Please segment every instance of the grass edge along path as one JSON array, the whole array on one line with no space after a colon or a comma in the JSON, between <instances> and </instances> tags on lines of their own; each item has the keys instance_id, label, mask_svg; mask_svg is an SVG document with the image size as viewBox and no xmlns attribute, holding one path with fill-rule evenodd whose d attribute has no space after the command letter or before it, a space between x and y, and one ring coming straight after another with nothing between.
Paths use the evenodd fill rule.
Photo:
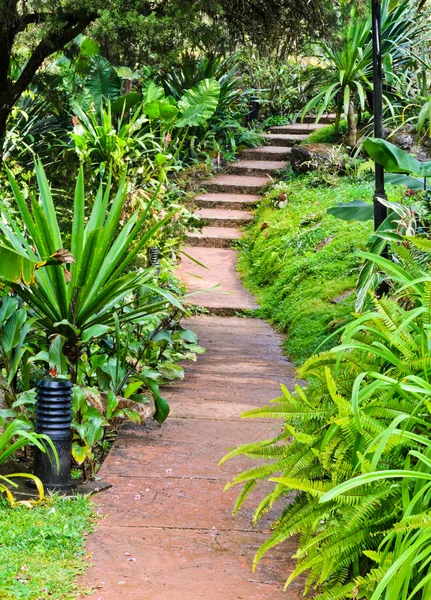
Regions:
<instances>
[{"instance_id":1,"label":"grass edge along path","mask_svg":"<svg viewBox=\"0 0 431 600\"><path fill-rule=\"evenodd\" d=\"M85 560L87 553L85 547L86 535L94 530L97 515L93 509L93 503L87 495L70 498L50 497L32 508L21 506L10 507L0 497L0 600L73 600L85 591L79 588L76 582L76 577L86 571L89 565Z\"/></svg>"},{"instance_id":2,"label":"grass edge along path","mask_svg":"<svg viewBox=\"0 0 431 600\"><path fill-rule=\"evenodd\" d=\"M241 244L241 251L238 268L244 284L256 296L261 308L258 314L287 333L284 345L285 352L295 363L301 363L323 343L322 350L336 343L335 338L325 343L327 337L348 321L354 311L355 295L354 290L358 275L359 261L355 255L356 250L364 249L372 230L372 222L343 221L325 213L327 208L341 202L348 202L355 199L370 201L372 197L373 183L363 178L341 177L314 172L306 175L296 176L289 172L287 180L276 183L263 198L256 213L256 218L248 228ZM390 186L387 192L390 200L400 201L403 192L398 188Z\"/></svg>"}]
</instances>

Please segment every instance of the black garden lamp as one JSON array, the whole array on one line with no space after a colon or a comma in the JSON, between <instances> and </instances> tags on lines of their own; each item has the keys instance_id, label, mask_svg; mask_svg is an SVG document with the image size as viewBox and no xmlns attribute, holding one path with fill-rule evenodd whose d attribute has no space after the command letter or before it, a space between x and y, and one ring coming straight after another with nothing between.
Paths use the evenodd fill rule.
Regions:
<instances>
[{"instance_id":1,"label":"black garden lamp","mask_svg":"<svg viewBox=\"0 0 431 600\"><path fill-rule=\"evenodd\" d=\"M382 83L382 53L381 30L381 5L380 0L371 0L372 4L372 27L373 49L373 102L374 124L374 138L383 138L383 105L382 98L383 94ZM374 225L375 231L384 222L387 217L387 207L380 202L380 198L386 199L384 184L384 168L375 162L375 190L373 199L374 203Z\"/></svg>"},{"instance_id":2,"label":"black garden lamp","mask_svg":"<svg viewBox=\"0 0 431 600\"><path fill-rule=\"evenodd\" d=\"M61 492L66 492L76 487L76 483L71 480L72 452L72 433L71 429L72 415L72 385L70 381L61 379L51 378L39 381L37 388L35 416L35 432L48 435L51 439L58 455L59 469L51 448L47 444L45 453L37 448L35 449L34 468L34 474L43 482L45 489Z\"/></svg>"},{"instance_id":3,"label":"black garden lamp","mask_svg":"<svg viewBox=\"0 0 431 600\"><path fill-rule=\"evenodd\" d=\"M159 276L160 272L160 252L159 248L154 246L149 248L149 252L150 264L154 267L156 267L156 273L157 277Z\"/></svg>"}]
</instances>

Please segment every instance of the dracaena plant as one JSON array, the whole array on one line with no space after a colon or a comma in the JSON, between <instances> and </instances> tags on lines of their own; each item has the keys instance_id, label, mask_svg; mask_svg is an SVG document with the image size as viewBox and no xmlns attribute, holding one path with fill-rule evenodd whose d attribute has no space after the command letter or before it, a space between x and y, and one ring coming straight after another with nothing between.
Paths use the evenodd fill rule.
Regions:
<instances>
[{"instance_id":1,"label":"dracaena plant","mask_svg":"<svg viewBox=\"0 0 431 600\"><path fill-rule=\"evenodd\" d=\"M169 293L154 285L154 272L150 269L133 269L133 261L160 228L170 220L170 214L145 232L145 225L151 201L143 211L137 210L122 224L122 218L127 192L127 181L124 175L112 200L110 177L105 185L101 184L95 198L88 218L86 218L84 174L81 167L76 183L70 251L65 249L49 184L41 163L36 161L35 170L38 183L39 197L32 197L30 209L11 172L8 175L22 223L4 212L0 228L0 243L12 249L24 262L33 265L46 264L43 269L33 270L30 277L11 276L8 270L2 273L2 282L10 287L26 304L46 335L60 335L64 342L64 352L70 363L73 379L75 379L79 357L85 346L106 333L114 326L116 314L120 323L132 322L136 318L155 313L170 304L182 307ZM134 292L144 286L147 291L146 299L137 308L131 308ZM47 257L55 256L55 261L46 265Z\"/></svg>"}]
</instances>

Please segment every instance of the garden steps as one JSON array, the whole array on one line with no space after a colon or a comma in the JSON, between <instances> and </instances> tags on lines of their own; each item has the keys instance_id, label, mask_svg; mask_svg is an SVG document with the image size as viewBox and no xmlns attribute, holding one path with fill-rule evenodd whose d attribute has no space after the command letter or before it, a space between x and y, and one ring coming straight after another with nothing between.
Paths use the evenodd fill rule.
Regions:
<instances>
[{"instance_id":1,"label":"garden steps","mask_svg":"<svg viewBox=\"0 0 431 600\"><path fill-rule=\"evenodd\" d=\"M207 208L214 208L218 207L226 209L241 210L249 206L252 206L261 200L261 196L254 194L225 193L221 192L219 193L215 192L213 193L208 193L199 195L194 198L194 202L198 207Z\"/></svg>"},{"instance_id":2,"label":"garden steps","mask_svg":"<svg viewBox=\"0 0 431 600\"><path fill-rule=\"evenodd\" d=\"M216 248L229 248L235 240L239 240L242 236L242 232L238 229L234 227L226 227L221 226L217 227L203 227L201 232L190 232L187 234L188 244L192 246L196 246Z\"/></svg>"},{"instance_id":3,"label":"garden steps","mask_svg":"<svg viewBox=\"0 0 431 600\"><path fill-rule=\"evenodd\" d=\"M194 291L220 283L222 291L226 291L226 282L219 281L223 268L229 272L231 278L236 279L235 267L236 253L229 247L242 236L240 227L253 219L244 209L258 203L260 199L259 193L272 181L271 175L287 167L292 145L307 138L309 132L319 129L322 125L296 123L285 129L291 133L267 133L264 137L272 144L264 147L243 150L239 159L227 167L224 172L216 175L210 180L202 183L207 192L197 196L194 201L198 207L196 215L207 223L200 232L189 232L187 238L190 252L196 249L207 251L199 262L212 264L216 261L217 267L210 275L188 259L183 259L179 272L180 276ZM197 303L214 314L234 314L240 307L235 303L228 301L229 294L221 294L218 290L210 298L204 293ZM230 251L228 256L231 263L227 270L226 259L222 268L218 263L220 256L213 258L211 248ZM191 282L195 274L194 283L199 282L197 287ZM196 269L203 271L197 276ZM277 132L281 128L272 128Z\"/></svg>"},{"instance_id":4,"label":"garden steps","mask_svg":"<svg viewBox=\"0 0 431 600\"><path fill-rule=\"evenodd\" d=\"M255 175L266 174L270 174L288 167L289 162L285 160L281 161L273 160L249 160L240 158L242 159L229 164L226 168L226 172L234 174Z\"/></svg>"},{"instance_id":5,"label":"garden steps","mask_svg":"<svg viewBox=\"0 0 431 600\"><path fill-rule=\"evenodd\" d=\"M233 226L238 227L244 225L253 220L253 216L250 212L243 210L212 208L201 208L194 213L196 217L203 220L208 225L218 227L229 227Z\"/></svg>"},{"instance_id":6,"label":"garden steps","mask_svg":"<svg viewBox=\"0 0 431 600\"><path fill-rule=\"evenodd\" d=\"M271 182L271 178L267 176L234 175L234 174L217 174L210 180L203 182L203 186L207 192L222 192L227 193L231 192L241 194L254 194L260 191L263 187Z\"/></svg>"},{"instance_id":7,"label":"garden steps","mask_svg":"<svg viewBox=\"0 0 431 600\"><path fill-rule=\"evenodd\" d=\"M280 505L274 507L256 527L251 525L250 518L266 484L259 486L260 493L253 494L236 517L232 517L232 506L239 489L235 487L223 493L224 486L242 469L256 465L241 457L217 466L230 447L274 436L274 421L240 419L241 411L265 404L280 393L277 375L293 390L295 373L292 366L283 355L281 348L282 338L263 320L232 317L198 316L188 320L186 326L196 332L207 351L193 365L194 374L200 374L202 383L191 392L187 378L162 392L171 407L171 415L161 428L152 423L141 426L128 423L123 426L111 452L101 469L100 476L113 485L112 491L96 496L96 505L104 517L95 533L89 536L87 547L93 564L82 582L96 589L95 598L106 600L197 600L201 598L208 600L300 600L302 579L294 583L286 593L282 590L287 575L294 567L295 540L290 540L268 552L253 573L251 569L253 557L260 544L267 539L269 522L279 513ZM256 386L256 380L245 378L241 384L232 382L232 364L237 365L237 376L243 372L253 373L257 363L261 374L269 378L266 387ZM234 351L223 353L229 338Z\"/></svg>"},{"instance_id":8,"label":"garden steps","mask_svg":"<svg viewBox=\"0 0 431 600\"><path fill-rule=\"evenodd\" d=\"M283 134L265 133L262 137L273 145L276 146L286 147L290 147L308 138L308 134Z\"/></svg>"}]
</instances>

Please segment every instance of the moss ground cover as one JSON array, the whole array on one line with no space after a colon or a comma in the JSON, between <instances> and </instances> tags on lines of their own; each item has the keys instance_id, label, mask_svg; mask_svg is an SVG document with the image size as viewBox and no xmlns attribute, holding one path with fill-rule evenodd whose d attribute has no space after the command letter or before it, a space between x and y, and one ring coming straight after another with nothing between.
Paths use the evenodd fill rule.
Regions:
<instances>
[{"instance_id":1,"label":"moss ground cover","mask_svg":"<svg viewBox=\"0 0 431 600\"><path fill-rule=\"evenodd\" d=\"M354 310L354 291L359 264L354 252L363 249L372 231L372 222L342 221L326 213L327 208L341 202L347 202L355 199L370 200L373 192L373 182L362 179L342 178L312 174L297 176L289 174L287 180L277 183L266 195L258 208L255 220L248 229L242 244L239 266L245 285L257 296L263 317L278 325L286 333L285 350L289 357L300 363L323 344L322 348L328 347L334 340L325 341L328 336L349 320ZM401 192L394 188L388 190L389 199L399 200Z\"/></svg>"},{"instance_id":2,"label":"moss ground cover","mask_svg":"<svg viewBox=\"0 0 431 600\"><path fill-rule=\"evenodd\" d=\"M338 131L333 124L327 125L313 132L302 142L304 145L312 143L322 143L341 144L343 137L347 131L347 124L346 120L341 120Z\"/></svg>"},{"instance_id":3,"label":"moss ground cover","mask_svg":"<svg viewBox=\"0 0 431 600\"><path fill-rule=\"evenodd\" d=\"M0 498L0 599L5 600L71 600L78 597L78 589L74 580L84 569L83 557L85 553L84 546L86 534L93 529L95 518L90 500L84 496L72 499L53 499L31 509L24 506L11 508Z\"/></svg>"}]
</instances>

